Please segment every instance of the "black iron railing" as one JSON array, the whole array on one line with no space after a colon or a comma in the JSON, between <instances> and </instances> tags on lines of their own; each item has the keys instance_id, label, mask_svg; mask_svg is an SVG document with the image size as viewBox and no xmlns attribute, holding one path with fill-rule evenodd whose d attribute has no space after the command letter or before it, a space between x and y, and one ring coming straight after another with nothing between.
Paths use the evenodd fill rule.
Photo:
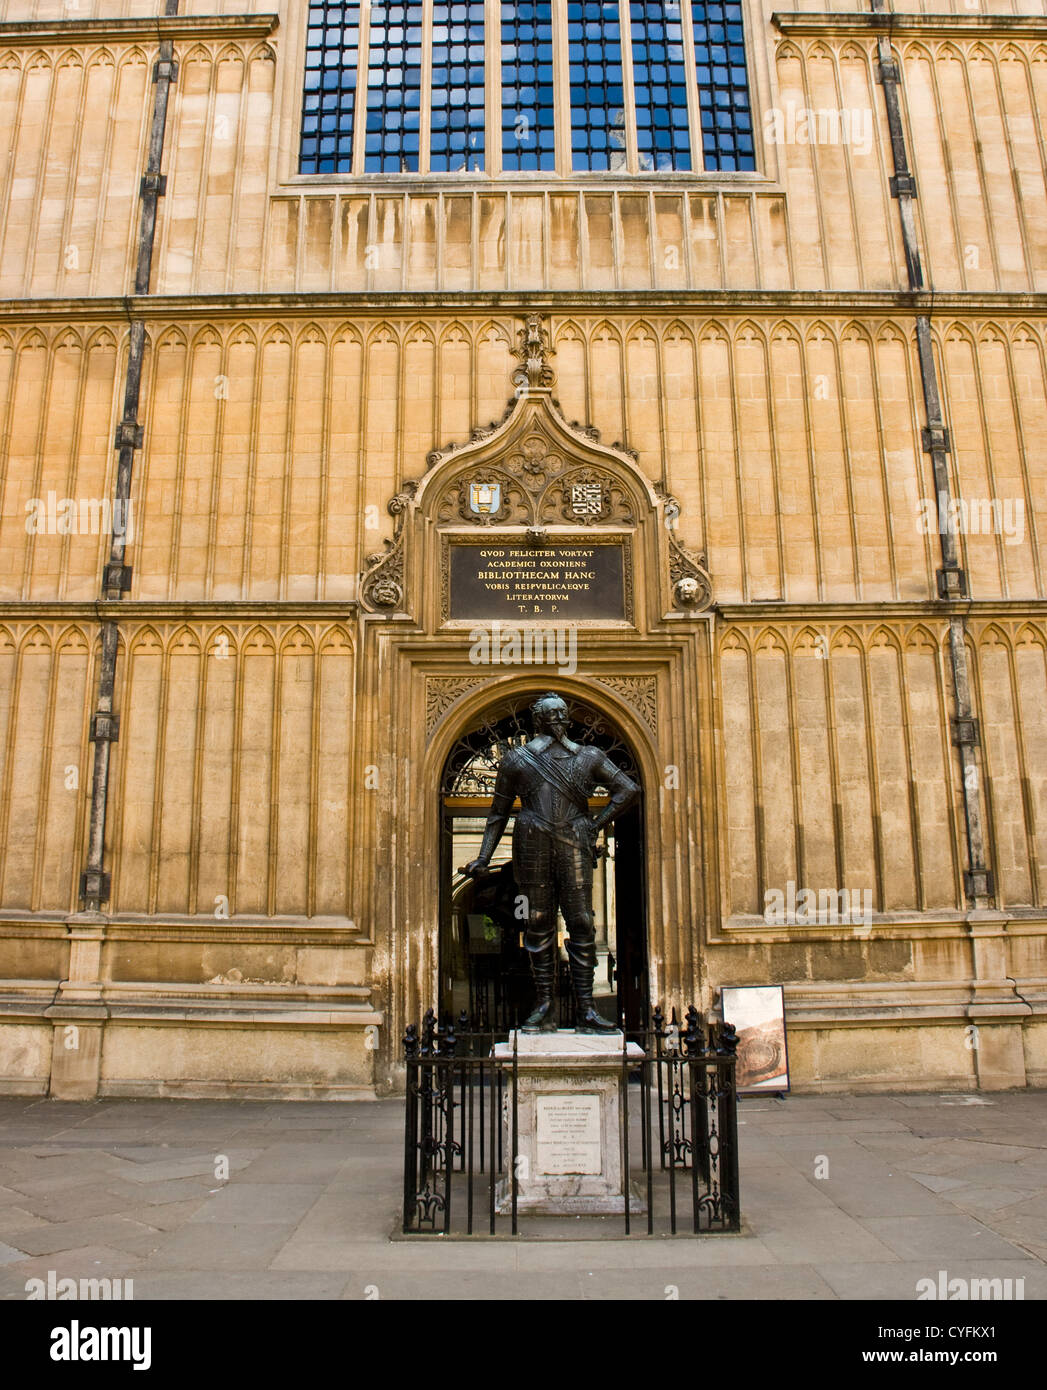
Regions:
<instances>
[{"instance_id":1,"label":"black iron railing","mask_svg":"<svg viewBox=\"0 0 1047 1390\"><path fill-rule=\"evenodd\" d=\"M674 1008L668 1019L656 1009L650 1028L624 1036L619 1076L619 1139L625 1188L634 1198L623 1201L621 1217L582 1218L627 1233L678 1235L740 1230L735 1053L737 1038L732 1026L715 1022L704 1027L693 1005L679 1022ZM404 1234L517 1235L530 1218L517 1210L517 1181L519 1152L518 1061L516 1050L496 1059L493 1045L507 1041L509 1033L473 1029L465 1013L441 1026L430 1009L420 1027L409 1025L404 1040L406 1094L403 1226ZM638 1043L644 1057L628 1054L627 1043ZM580 1221L571 1221L571 1235L578 1235ZM541 1222L541 1234L549 1235L549 1220Z\"/></svg>"}]
</instances>

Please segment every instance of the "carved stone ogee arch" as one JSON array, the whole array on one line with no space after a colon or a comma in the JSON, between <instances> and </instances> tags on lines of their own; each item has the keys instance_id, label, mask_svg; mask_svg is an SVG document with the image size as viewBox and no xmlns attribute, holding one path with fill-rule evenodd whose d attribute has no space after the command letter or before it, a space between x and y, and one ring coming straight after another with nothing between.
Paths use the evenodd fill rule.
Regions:
<instances>
[{"instance_id":1,"label":"carved stone ogee arch","mask_svg":"<svg viewBox=\"0 0 1047 1390\"><path fill-rule=\"evenodd\" d=\"M584 538L605 531L632 538L643 555L635 580L657 594L659 613L647 617L654 623L667 608L696 615L711 606L712 590L704 555L687 552L671 532L681 508L675 498L643 475L630 451L601 444L594 429L571 426L559 411L548 387L523 387L497 425L475 430L467 444L429 453L427 470L420 480L408 479L387 506L396 523L381 550L368 555L360 586L362 605L370 613L406 612L432 627L440 621L433 612L424 618L422 598L436 580L434 533L481 531L506 539L505 527L526 533L528 544L540 546L548 539ZM472 510L470 489L477 484L492 486L487 511Z\"/></svg>"}]
</instances>

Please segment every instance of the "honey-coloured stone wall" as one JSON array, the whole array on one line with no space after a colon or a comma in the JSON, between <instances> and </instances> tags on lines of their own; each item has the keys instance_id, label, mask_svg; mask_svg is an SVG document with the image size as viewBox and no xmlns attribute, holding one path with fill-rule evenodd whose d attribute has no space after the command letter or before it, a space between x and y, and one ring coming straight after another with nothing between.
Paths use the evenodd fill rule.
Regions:
<instances>
[{"instance_id":1,"label":"honey-coloured stone wall","mask_svg":"<svg viewBox=\"0 0 1047 1390\"><path fill-rule=\"evenodd\" d=\"M0 26L0 425L0 1090L18 1093L365 1097L398 1085L402 1027L436 998L440 958L436 784L444 751L505 694L557 683L558 671L477 671L466 633L433 616L437 523L420 523L386 609L370 601L360 578L398 550L415 483L500 426L519 394L520 330L534 313L548 336L551 399L583 449L597 438L651 508L634 627L586 631L573 687L629 735L644 776L651 1001L716 1009L722 984L784 984L794 1085L807 1088L1024 1086L1047 1080L1047 489L1040 457L1047 428L1047 11L1041 0L899 3L887 14L840 1L744 7L758 169L750 173L298 176L305 0L186 0L166 18L155 0L7 0ZM854 922L775 921L767 902L790 886L859 895L870 916ZM897 61L901 135L915 191L907 243L882 62ZM941 488L963 506L956 543L964 591L942 589ZM680 554L710 582L711 606L694 613L669 599ZM127 571L111 557L112 500L127 483ZM90 911L82 877L97 840L105 893ZM77 1054L55 1040L70 1022L84 1032Z\"/></svg>"}]
</instances>

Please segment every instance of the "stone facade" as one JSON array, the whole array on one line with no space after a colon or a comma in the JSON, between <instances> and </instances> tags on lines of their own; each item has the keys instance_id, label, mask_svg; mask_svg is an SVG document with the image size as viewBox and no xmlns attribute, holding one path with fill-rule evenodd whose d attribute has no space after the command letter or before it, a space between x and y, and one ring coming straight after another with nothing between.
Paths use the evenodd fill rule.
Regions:
<instances>
[{"instance_id":1,"label":"stone facade","mask_svg":"<svg viewBox=\"0 0 1047 1390\"><path fill-rule=\"evenodd\" d=\"M0 125L11 148L0 181L0 1090L25 1094L363 1096L397 1084L398 1036L434 996L437 967L437 785L448 749L495 698L535 686L533 672L480 674L439 604L440 497L473 466L493 466L528 432L606 474L632 503L635 613L629 626L587 629L572 690L597 703L629 740L645 779L650 998L714 1007L719 984L785 984L793 1084L805 1087L1018 1087L1047 1081L1047 481L1040 456L1047 431L1047 18L1034 0L858 12L745 10L757 173L298 176L296 166L306 4L194 0L163 18L164 0L9 0L0 27ZM872 924L774 923L764 906L788 885L872 892ZM512 397L526 315L542 315L553 385ZM712 604L682 611L672 596L677 553L708 578ZM943 498L968 505L953 555L928 523ZM399 599L383 606L360 581L393 554ZM112 549L102 503L130 498L127 546Z\"/></svg>"}]
</instances>

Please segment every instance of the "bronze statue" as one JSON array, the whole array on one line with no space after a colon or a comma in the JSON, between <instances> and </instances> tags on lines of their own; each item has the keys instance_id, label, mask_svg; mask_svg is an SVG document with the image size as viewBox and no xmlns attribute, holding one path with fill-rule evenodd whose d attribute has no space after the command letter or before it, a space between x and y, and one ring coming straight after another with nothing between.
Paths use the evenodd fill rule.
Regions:
<instances>
[{"instance_id":1,"label":"bronze statue","mask_svg":"<svg viewBox=\"0 0 1047 1390\"><path fill-rule=\"evenodd\" d=\"M525 944L536 986L537 1004L522 1026L524 1032L556 1032L554 988L557 962L556 928L558 907L563 914L568 932L567 949L576 1004L576 1031L584 1033L613 1032L617 1029L594 1009L592 998L596 953L592 895L592 871L597 859L596 842L599 831L634 801L640 789L598 749L573 743L567 736L568 708L559 694L546 693L531 708L536 736L525 745L509 748L501 762L479 857L465 866L464 872L475 878L488 873L491 858L501 838L516 796L522 804L513 830L513 869L526 911ZM601 785L611 793L608 805L592 817L587 798Z\"/></svg>"}]
</instances>

